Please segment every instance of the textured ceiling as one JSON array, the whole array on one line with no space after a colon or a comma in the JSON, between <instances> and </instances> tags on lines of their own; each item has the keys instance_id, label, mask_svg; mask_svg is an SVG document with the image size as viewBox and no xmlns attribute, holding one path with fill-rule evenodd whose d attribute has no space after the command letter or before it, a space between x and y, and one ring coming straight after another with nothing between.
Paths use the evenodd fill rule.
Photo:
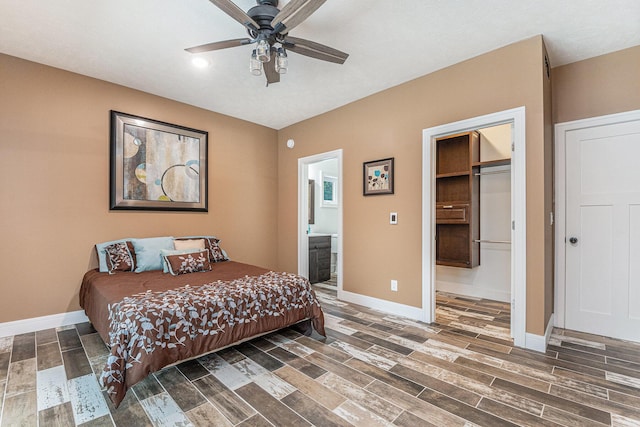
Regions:
<instances>
[{"instance_id":1,"label":"textured ceiling","mask_svg":"<svg viewBox=\"0 0 640 427\"><path fill-rule=\"evenodd\" d=\"M281 82L266 87L264 77L254 77L248 71L248 60L252 47L246 46L202 54L212 65L205 69L197 69L190 64L193 55L183 51L187 47L246 36L243 27L206 0L49 0L0 0L0 52L130 87L277 129L287 126L396 85L503 46L540 34L544 36L553 67L640 44L640 0L329 0L304 22L291 31L291 35L319 42L351 54L344 65L339 65L289 53L289 73L282 76ZM236 4L245 11L256 4L254 0L237 0Z\"/></svg>"}]
</instances>

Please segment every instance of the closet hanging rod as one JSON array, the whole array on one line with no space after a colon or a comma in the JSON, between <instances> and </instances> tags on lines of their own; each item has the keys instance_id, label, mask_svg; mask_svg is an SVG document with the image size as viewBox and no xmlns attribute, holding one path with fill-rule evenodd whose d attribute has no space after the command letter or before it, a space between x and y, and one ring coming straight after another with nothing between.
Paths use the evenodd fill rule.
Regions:
<instances>
[{"instance_id":1,"label":"closet hanging rod","mask_svg":"<svg viewBox=\"0 0 640 427\"><path fill-rule=\"evenodd\" d=\"M500 170L499 171L483 172L473 174L476 176L490 175L499 174L510 173L510 170Z\"/></svg>"},{"instance_id":2,"label":"closet hanging rod","mask_svg":"<svg viewBox=\"0 0 640 427\"><path fill-rule=\"evenodd\" d=\"M473 241L475 242L473 243L492 243L507 244L511 244L511 241L494 240L484 239L477 239Z\"/></svg>"}]
</instances>

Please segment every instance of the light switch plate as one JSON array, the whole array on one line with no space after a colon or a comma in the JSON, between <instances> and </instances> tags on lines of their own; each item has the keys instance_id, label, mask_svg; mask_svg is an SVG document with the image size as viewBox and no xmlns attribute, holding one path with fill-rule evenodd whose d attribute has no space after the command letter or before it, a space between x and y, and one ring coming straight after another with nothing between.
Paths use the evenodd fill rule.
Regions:
<instances>
[{"instance_id":1,"label":"light switch plate","mask_svg":"<svg viewBox=\"0 0 640 427\"><path fill-rule=\"evenodd\" d=\"M397 212L391 212L390 215L390 224L395 225L398 223L398 219Z\"/></svg>"}]
</instances>

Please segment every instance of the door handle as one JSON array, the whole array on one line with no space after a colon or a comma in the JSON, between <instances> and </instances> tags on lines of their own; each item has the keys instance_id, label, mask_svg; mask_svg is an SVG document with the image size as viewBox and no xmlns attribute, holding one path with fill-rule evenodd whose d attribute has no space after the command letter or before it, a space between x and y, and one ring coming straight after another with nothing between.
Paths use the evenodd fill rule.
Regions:
<instances>
[{"instance_id":1,"label":"door handle","mask_svg":"<svg viewBox=\"0 0 640 427\"><path fill-rule=\"evenodd\" d=\"M575 237L571 237L569 240L570 243L575 245L576 243L577 245L578 240L579 239Z\"/></svg>"}]
</instances>

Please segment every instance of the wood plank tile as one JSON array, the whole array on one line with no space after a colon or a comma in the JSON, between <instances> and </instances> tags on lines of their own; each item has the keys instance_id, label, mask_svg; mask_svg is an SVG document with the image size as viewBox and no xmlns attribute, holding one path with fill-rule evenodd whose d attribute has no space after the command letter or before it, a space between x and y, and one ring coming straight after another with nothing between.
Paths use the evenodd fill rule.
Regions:
<instances>
[{"instance_id":1,"label":"wood plank tile","mask_svg":"<svg viewBox=\"0 0 640 427\"><path fill-rule=\"evenodd\" d=\"M317 365L306 359L300 358L288 362L288 364L313 379L315 379L326 373L327 371Z\"/></svg>"},{"instance_id":2,"label":"wood plank tile","mask_svg":"<svg viewBox=\"0 0 640 427\"><path fill-rule=\"evenodd\" d=\"M250 383L236 390L239 395L262 415L266 419L276 426L298 426L305 425L309 426L312 425L302 418L278 400L266 392L254 383Z\"/></svg>"},{"instance_id":3,"label":"wood plank tile","mask_svg":"<svg viewBox=\"0 0 640 427\"><path fill-rule=\"evenodd\" d=\"M5 397L1 423L0 427L31 426L37 425L37 404L36 391L32 390L27 392Z\"/></svg>"},{"instance_id":4,"label":"wood plank tile","mask_svg":"<svg viewBox=\"0 0 640 427\"><path fill-rule=\"evenodd\" d=\"M394 420L394 425L400 427L414 427L418 426L423 427L439 427L434 424L427 422L421 418L414 415L408 411L404 411L399 417Z\"/></svg>"},{"instance_id":5,"label":"wood plank tile","mask_svg":"<svg viewBox=\"0 0 640 427\"><path fill-rule=\"evenodd\" d=\"M0 353L4 353L9 352L12 350L13 344L13 336L9 336L5 337L0 337Z\"/></svg>"},{"instance_id":6,"label":"wood plank tile","mask_svg":"<svg viewBox=\"0 0 640 427\"><path fill-rule=\"evenodd\" d=\"M247 384L251 381L249 377L234 366L215 354L212 354L200 359L202 365L218 379L222 383L227 387L232 390ZM235 363L242 363L248 360L244 358ZM260 368L262 368L254 362L251 362ZM263 372L269 372L263 368Z\"/></svg>"},{"instance_id":7,"label":"wood plank tile","mask_svg":"<svg viewBox=\"0 0 640 427\"><path fill-rule=\"evenodd\" d=\"M337 408L332 411L352 424L359 427L369 427L373 426L390 427L392 424L378 416L368 411L360 405L350 401L346 401Z\"/></svg>"},{"instance_id":8,"label":"wood plank tile","mask_svg":"<svg viewBox=\"0 0 640 427\"><path fill-rule=\"evenodd\" d=\"M549 407L557 408L607 425L612 421L609 413L596 409L558 397L523 386L498 378L492 384L493 387L535 400L546 405L545 410Z\"/></svg>"},{"instance_id":9,"label":"wood plank tile","mask_svg":"<svg viewBox=\"0 0 640 427\"><path fill-rule=\"evenodd\" d=\"M295 391L297 389L279 377L275 374L271 372L266 373L253 378L253 383L259 386L265 391L277 399L280 399Z\"/></svg>"},{"instance_id":10,"label":"wood plank tile","mask_svg":"<svg viewBox=\"0 0 640 427\"><path fill-rule=\"evenodd\" d=\"M565 426L595 427L602 427L603 424L557 408L550 406L545 406L543 413L544 418Z\"/></svg>"},{"instance_id":11,"label":"wood plank tile","mask_svg":"<svg viewBox=\"0 0 640 427\"><path fill-rule=\"evenodd\" d=\"M114 406L110 400L106 391L103 391L103 396L116 426L122 426L152 427L152 424L135 394L130 391L127 393L117 409Z\"/></svg>"},{"instance_id":12,"label":"wood plank tile","mask_svg":"<svg viewBox=\"0 0 640 427\"><path fill-rule=\"evenodd\" d=\"M62 365L62 358L59 346L57 341L56 341L41 345L37 346L37 371L48 369L53 367Z\"/></svg>"},{"instance_id":13,"label":"wood plank tile","mask_svg":"<svg viewBox=\"0 0 640 427\"><path fill-rule=\"evenodd\" d=\"M111 427L115 426L110 415L104 415L104 416L96 418L86 422L79 425L79 427Z\"/></svg>"},{"instance_id":14,"label":"wood plank tile","mask_svg":"<svg viewBox=\"0 0 640 427\"><path fill-rule=\"evenodd\" d=\"M27 359L35 358L35 333L27 333L14 336L13 341L11 358L11 362L18 362Z\"/></svg>"},{"instance_id":15,"label":"wood plank tile","mask_svg":"<svg viewBox=\"0 0 640 427\"><path fill-rule=\"evenodd\" d=\"M68 379L74 379L89 374L93 374L93 371L82 346L71 350L65 351L62 352L62 356L66 373Z\"/></svg>"},{"instance_id":16,"label":"wood plank tile","mask_svg":"<svg viewBox=\"0 0 640 427\"><path fill-rule=\"evenodd\" d=\"M153 374L146 377L145 379L134 385L132 389L140 401L144 400L154 395L164 392L164 390L157 380Z\"/></svg>"},{"instance_id":17,"label":"wood plank tile","mask_svg":"<svg viewBox=\"0 0 640 427\"><path fill-rule=\"evenodd\" d=\"M81 424L101 417L110 413L108 408L93 374L91 374L67 380L71 404L73 409L75 419L77 424Z\"/></svg>"},{"instance_id":18,"label":"wood plank tile","mask_svg":"<svg viewBox=\"0 0 640 427\"><path fill-rule=\"evenodd\" d=\"M426 389L417 397L426 401L447 411L461 416L465 419L477 424L495 427L501 426L506 427L517 427L516 424L510 422L483 411L477 409L430 389Z\"/></svg>"},{"instance_id":19,"label":"wood plank tile","mask_svg":"<svg viewBox=\"0 0 640 427\"><path fill-rule=\"evenodd\" d=\"M177 365L177 367L188 379L192 381L202 377L209 374L209 371L205 368L196 360L191 360L189 361L183 362Z\"/></svg>"},{"instance_id":20,"label":"wood plank tile","mask_svg":"<svg viewBox=\"0 0 640 427\"><path fill-rule=\"evenodd\" d=\"M150 397L140 402L152 423L156 427L161 427L186 426L191 423L168 393L164 392Z\"/></svg>"},{"instance_id":21,"label":"wood plank tile","mask_svg":"<svg viewBox=\"0 0 640 427\"><path fill-rule=\"evenodd\" d=\"M372 353L368 351L364 351L345 342L336 341L329 345L340 349L345 352L351 355L352 357L375 366L381 369L387 370L393 367L397 363L392 360Z\"/></svg>"},{"instance_id":22,"label":"wood plank tile","mask_svg":"<svg viewBox=\"0 0 640 427\"><path fill-rule=\"evenodd\" d=\"M467 426L466 421L454 414L448 412L423 400L417 398L382 382L376 380L366 387L367 390L386 399L390 402L401 408L412 413L428 423L438 426L445 426L458 427Z\"/></svg>"},{"instance_id":23,"label":"wood plank tile","mask_svg":"<svg viewBox=\"0 0 640 427\"><path fill-rule=\"evenodd\" d=\"M390 371L410 380L427 388L437 391L450 397L472 406L476 406L481 401L481 396L473 392L469 391L457 386L422 373L407 367L401 365L397 365Z\"/></svg>"},{"instance_id":24,"label":"wood plank tile","mask_svg":"<svg viewBox=\"0 0 640 427\"><path fill-rule=\"evenodd\" d=\"M4 352L6 353L0 353L0 381L5 381L7 377L10 359L11 354L8 352Z\"/></svg>"},{"instance_id":25,"label":"wood plank tile","mask_svg":"<svg viewBox=\"0 0 640 427\"><path fill-rule=\"evenodd\" d=\"M84 323L75 324L75 327L79 336L82 337L83 335L92 334L97 332L93 326L90 322L82 322Z\"/></svg>"},{"instance_id":26,"label":"wood plank tile","mask_svg":"<svg viewBox=\"0 0 640 427\"><path fill-rule=\"evenodd\" d=\"M266 420L266 419L259 414L257 414L237 425L237 427L273 427L273 425Z\"/></svg>"},{"instance_id":27,"label":"wood plank tile","mask_svg":"<svg viewBox=\"0 0 640 427\"><path fill-rule=\"evenodd\" d=\"M32 358L10 363L7 379L5 393L7 397L36 390L36 358Z\"/></svg>"},{"instance_id":28,"label":"wood plank tile","mask_svg":"<svg viewBox=\"0 0 640 427\"><path fill-rule=\"evenodd\" d=\"M281 399L282 402L299 414L312 424L317 426L330 427L345 427L353 425L342 418L338 416L313 400L307 397L299 391L296 391Z\"/></svg>"},{"instance_id":29,"label":"wood plank tile","mask_svg":"<svg viewBox=\"0 0 640 427\"><path fill-rule=\"evenodd\" d=\"M345 401L345 398L329 389L293 368L285 365L284 367L274 372L277 375L282 379L296 388L300 391L331 410L335 409L338 406Z\"/></svg>"},{"instance_id":30,"label":"wood plank tile","mask_svg":"<svg viewBox=\"0 0 640 427\"><path fill-rule=\"evenodd\" d=\"M321 379L320 383L328 388L380 417L390 422L392 422L403 410L385 399L358 386L334 374L328 374Z\"/></svg>"},{"instance_id":31,"label":"wood plank tile","mask_svg":"<svg viewBox=\"0 0 640 427\"><path fill-rule=\"evenodd\" d=\"M343 364L339 363L320 353L314 353L306 357L308 360L330 372L339 376L361 387L364 387L374 381L374 378L367 375L357 370Z\"/></svg>"},{"instance_id":32,"label":"wood plank tile","mask_svg":"<svg viewBox=\"0 0 640 427\"><path fill-rule=\"evenodd\" d=\"M494 377L476 370L468 368L463 365L453 363L453 362L418 351L414 351L409 357L452 372L469 378L475 381L489 385L493 381Z\"/></svg>"},{"instance_id":33,"label":"wood plank tile","mask_svg":"<svg viewBox=\"0 0 640 427\"><path fill-rule=\"evenodd\" d=\"M413 350L409 348L372 335L361 332L356 332L353 336L360 339L390 350L406 356L406 355L410 354Z\"/></svg>"},{"instance_id":34,"label":"wood plank tile","mask_svg":"<svg viewBox=\"0 0 640 427\"><path fill-rule=\"evenodd\" d=\"M350 355L340 350L324 344L307 337L301 336L303 337L298 338L297 342L319 353L327 356L339 362L343 362L351 358Z\"/></svg>"},{"instance_id":35,"label":"wood plank tile","mask_svg":"<svg viewBox=\"0 0 640 427\"><path fill-rule=\"evenodd\" d=\"M60 404L38 412L38 422L40 427L51 426L49 427L68 426L75 426L72 407L70 402L65 402L67 403Z\"/></svg>"},{"instance_id":36,"label":"wood plank tile","mask_svg":"<svg viewBox=\"0 0 640 427\"><path fill-rule=\"evenodd\" d=\"M70 350L82 347L82 343L76 329L74 328L72 329L68 329L57 332L61 350L64 351Z\"/></svg>"},{"instance_id":37,"label":"wood plank tile","mask_svg":"<svg viewBox=\"0 0 640 427\"><path fill-rule=\"evenodd\" d=\"M283 363L248 343L245 343L235 347L237 350L247 357L251 359L269 371L273 371L283 366Z\"/></svg>"},{"instance_id":38,"label":"wood plank tile","mask_svg":"<svg viewBox=\"0 0 640 427\"><path fill-rule=\"evenodd\" d=\"M560 427L561 425L549 420L544 419L526 412L518 410L512 407L496 401L484 397L476 407L481 410L494 415L498 417L509 421L519 426L536 427Z\"/></svg>"},{"instance_id":39,"label":"wood plank tile","mask_svg":"<svg viewBox=\"0 0 640 427\"><path fill-rule=\"evenodd\" d=\"M52 329L48 329L36 331L36 345L38 346L50 343L58 340L57 334L55 328L50 328Z\"/></svg>"},{"instance_id":40,"label":"wood plank tile","mask_svg":"<svg viewBox=\"0 0 640 427\"><path fill-rule=\"evenodd\" d=\"M81 336L80 339L88 358L90 359L101 356L109 354L109 351L105 343L103 342L101 337L96 333L91 334L86 334Z\"/></svg>"},{"instance_id":41,"label":"wood plank tile","mask_svg":"<svg viewBox=\"0 0 640 427\"><path fill-rule=\"evenodd\" d=\"M640 426L640 408L636 407L634 408L609 400L607 395L603 398L594 396L554 385L551 386L550 394L575 402L588 406L592 408L596 408L606 412L616 413L627 418L635 419Z\"/></svg>"},{"instance_id":42,"label":"wood plank tile","mask_svg":"<svg viewBox=\"0 0 640 427\"><path fill-rule=\"evenodd\" d=\"M194 381L194 384L207 399L211 403L234 425L239 423L249 418L257 412L211 374Z\"/></svg>"},{"instance_id":43,"label":"wood plank tile","mask_svg":"<svg viewBox=\"0 0 640 427\"><path fill-rule=\"evenodd\" d=\"M468 359L465 357L458 357L454 363L460 364L465 366L490 375L499 378L536 390L544 392L548 392L550 385L548 382L542 381L506 370L487 365L473 360Z\"/></svg>"},{"instance_id":44,"label":"wood plank tile","mask_svg":"<svg viewBox=\"0 0 640 427\"><path fill-rule=\"evenodd\" d=\"M412 381L403 378L391 372L381 369L378 367L354 358L345 363L347 365L365 374L408 393L415 396L421 392L424 388L424 387Z\"/></svg>"},{"instance_id":45,"label":"wood plank tile","mask_svg":"<svg viewBox=\"0 0 640 427\"><path fill-rule=\"evenodd\" d=\"M213 426L220 427L231 427L233 426L229 420L218 410L210 403L207 402L187 412L186 415L191 422L196 427L209 427Z\"/></svg>"},{"instance_id":46,"label":"wood plank tile","mask_svg":"<svg viewBox=\"0 0 640 427\"><path fill-rule=\"evenodd\" d=\"M301 357L281 347L276 347L266 352L270 355L274 357L284 363L289 363L294 360L301 358Z\"/></svg>"},{"instance_id":47,"label":"wood plank tile","mask_svg":"<svg viewBox=\"0 0 640 427\"><path fill-rule=\"evenodd\" d=\"M60 405L70 401L70 397L67 384L67 380L64 367L61 365L50 369L42 370L37 372L37 394L38 398L37 405L38 411L40 411Z\"/></svg>"},{"instance_id":48,"label":"wood plank tile","mask_svg":"<svg viewBox=\"0 0 640 427\"><path fill-rule=\"evenodd\" d=\"M192 383L175 367L172 367L163 369L155 374L156 378L169 394L182 411L186 412L205 403L206 399L199 393L196 390Z\"/></svg>"}]
</instances>

